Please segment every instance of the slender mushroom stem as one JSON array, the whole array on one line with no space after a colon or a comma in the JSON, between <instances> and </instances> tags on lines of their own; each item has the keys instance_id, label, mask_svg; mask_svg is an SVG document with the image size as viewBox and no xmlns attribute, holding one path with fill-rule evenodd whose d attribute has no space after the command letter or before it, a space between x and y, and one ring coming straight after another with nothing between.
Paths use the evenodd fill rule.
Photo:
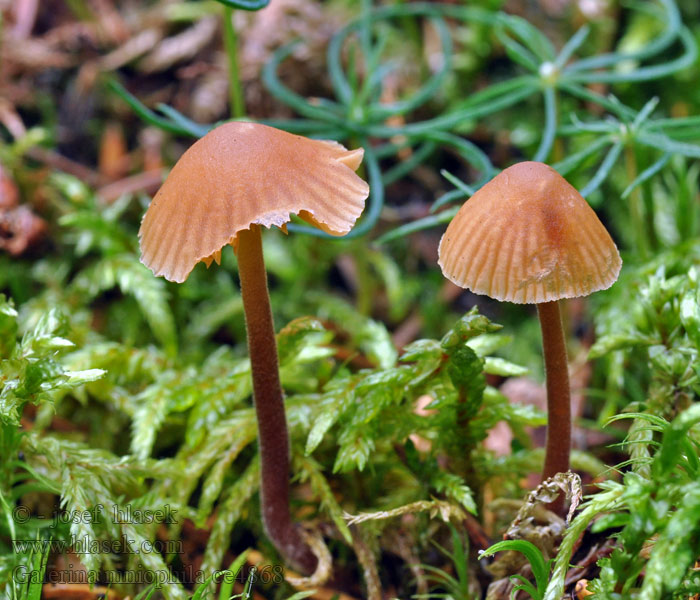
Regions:
<instances>
[{"instance_id":1,"label":"slender mushroom stem","mask_svg":"<svg viewBox=\"0 0 700 600\"><path fill-rule=\"evenodd\" d=\"M542 477L545 479L558 473L568 471L571 445L571 405L567 355L559 305L558 300L537 304L542 334L546 376L548 423L546 441L546 452ZM550 506L553 511L561 513L563 509L564 498L560 495Z\"/></svg>"},{"instance_id":2,"label":"slender mushroom stem","mask_svg":"<svg viewBox=\"0 0 700 600\"><path fill-rule=\"evenodd\" d=\"M259 225L251 225L250 229L239 232L237 253L243 305L245 314L248 347L251 363L254 402L257 416L258 436L261 459L261 503L263 522L267 534L282 556L294 567L308 574L314 571L317 559L303 539L298 528L291 520L289 504L289 481L290 459L289 443L283 395L279 377L277 347L271 310L262 247L261 233Z\"/></svg>"}]
</instances>

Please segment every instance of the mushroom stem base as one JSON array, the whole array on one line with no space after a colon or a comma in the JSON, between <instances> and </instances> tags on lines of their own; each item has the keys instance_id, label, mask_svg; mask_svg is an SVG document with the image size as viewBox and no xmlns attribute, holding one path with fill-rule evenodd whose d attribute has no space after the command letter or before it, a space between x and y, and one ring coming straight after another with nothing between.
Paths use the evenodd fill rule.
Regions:
<instances>
[{"instance_id":1,"label":"mushroom stem base","mask_svg":"<svg viewBox=\"0 0 700 600\"><path fill-rule=\"evenodd\" d=\"M558 301L537 304L542 334L546 377L548 424L547 428L545 460L542 476L543 480L561 472L567 472L569 468L572 429L571 420L571 408L567 353L559 305ZM555 512L562 513L565 499L561 495L548 507Z\"/></svg>"},{"instance_id":2,"label":"mushroom stem base","mask_svg":"<svg viewBox=\"0 0 700 600\"><path fill-rule=\"evenodd\" d=\"M280 553L290 565L307 574L314 572L317 559L303 539L298 528L291 520L289 501L290 490L289 481L290 460L289 441L283 395L279 377L278 356L264 263L260 226L252 225L250 229L239 232L237 250L241 291L246 323L248 347L251 363L254 401L257 419L258 437L261 460L261 504L263 521L266 533Z\"/></svg>"}]
</instances>

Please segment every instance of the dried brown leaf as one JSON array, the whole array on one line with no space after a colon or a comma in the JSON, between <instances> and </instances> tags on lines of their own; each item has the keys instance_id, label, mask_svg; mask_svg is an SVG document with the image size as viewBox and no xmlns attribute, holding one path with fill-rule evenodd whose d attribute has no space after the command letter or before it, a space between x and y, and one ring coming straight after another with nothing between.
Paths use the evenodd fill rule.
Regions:
<instances>
[{"instance_id":1,"label":"dried brown leaf","mask_svg":"<svg viewBox=\"0 0 700 600\"><path fill-rule=\"evenodd\" d=\"M22 254L32 245L42 238L47 228L45 221L36 215L25 204L12 209L0 212L0 248L5 250L14 256Z\"/></svg>"},{"instance_id":2,"label":"dried brown leaf","mask_svg":"<svg viewBox=\"0 0 700 600\"><path fill-rule=\"evenodd\" d=\"M100 65L103 70L110 71L115 70L126 64L130 63L148 52L162 39L163 35L159 29L155 28L150 28L141 31L129 39L123 44L101 58Z\"/></svg>"},{"instance_id":3,"label":"dried brown leaf","mask_svg":"<svg viewBox=\"0 0 700 600\"><path fill-rule=\"evenodd\" d=\"M139 70L145 73L151 73L163 71L180 62L193 58L208 44L212 41L218 29L218 19L214 17L205 17L193 26L178 34L161 41L138 65Z\"/></svg>"}]
</instances>

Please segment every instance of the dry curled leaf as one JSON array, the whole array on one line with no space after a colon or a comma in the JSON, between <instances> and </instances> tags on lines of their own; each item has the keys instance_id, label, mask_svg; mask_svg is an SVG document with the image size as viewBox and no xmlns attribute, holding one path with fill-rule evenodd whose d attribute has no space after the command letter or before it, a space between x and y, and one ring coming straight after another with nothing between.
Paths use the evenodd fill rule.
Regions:
<instances>
[{"instance_id":1,"label":"dry curled leaf","mask_svg":"<svg viewBox=\"0 0 700 600\"><path fill-rule=\"evenodd\" d=\"M576 473L568 472L558 474L546 480L530 493L521 505L515 518L504 535L504 539L520 539L528 541L537 546L546 560L554 556L558 545L566 528L566 522L556 514L546 509L544 505L551 502L562 492L571 498L571 508L566 520L570 520L582 497L582 493L580 477ZM514 551L503 552L487 569L498 579L501 579L490 586L487 598L500 598L499 594L503 589L508 590L513 589L509 577L514 573L526 574L529 569L528 561L522 553Z\"/></svg>"},{"instance_id":2,"label":"dry curled leaf","mask_svg":"<svg viewBox=\"0 0 700 600\"><path fill-rule=\"evenodd\" d=\"M163 37L161 31L156 28L148 28L136 34L119 47L102 57L100 61L100 66L103 70L108 71L115 70L126 64L142 56L152 49Z\"/></svg>"},{"instance_id":3,"label":"dry curled leaf","mask_svg":"<svg viewBox=\"0 0 700 600\"><path fill-rule=\"evenodd\" d=\"M582 600L587 597L593 595L593 592L589 591L587 587L588 585L588 580L585 579L581 579L576 583L575 588L576 597L578 600Z\"/></svg>"},{"instance_id":4,"label":"dry curled leaf","mask_svg":"<svg viewBox=\"0 0 700 600\"><path fill-rule=\"evenodd\" d=\"M566 522L570 521L582 498L581 478L575 473L570 471L565 473L558 473L544 481L534 490L530 492L506 534L507 538L515 538L522 537L517 532L531 516L536 506L553 502L563 492L571 503Z\"/></svg>"},{"instance_id":5,"label":"dry curled leaf","mask_svg":"<svg viewBox=\"0 0 700 600\"><path fill-rule=\"evenodd\" d=\"M129 158L124 133L122 128L118 123L112 122L105 125L101 138L100 143L98 162L99 172L110 180L114 180L125 176L129 168Z\"/></svg>"},{"instance_id":6,"label":"dry curled leaf","mask_svg":"<svg viewBox=\"0 0 700 600\"><path fill-rule=\"evenodd\" d=\"M99 31L105 42L110 43L123 43L129 36L129 29L124 19L117 9L116 4L113 0L89 0L93 8L93 13L97 19Z\"/></svg>"},{"instance_id":7,"label":"dry curled leaf","mask_svg":"<svg viewBox=\"0 0 700 600\"><path fill-rule=\"evenodd\" d=\"M190 99L190 113L195 121L207 123L215 121L225 115L229 100L229 92L228 75L224 65L219 65L219 59L217 58L215 67L201 78Z\"/></svg>"},{"instance_id":8,"label":"dry curled leaf","mask_svg":"<svg viewBox=\"0 0 700 600\"><path fill-rule=\"evenodd\" d=\"M32 245L42 238L46 230L46 222L35 214L24 204L9 210L0 211L0 248L15 256L22 254Z\"/></svg>"},{"instance_id":9,"label":"dry curled leaf","mask_svg":"<svg viewBox=\"0 0 700 600\"><path fill-rule=\"evenodd\" d=\"M238 11L235 17L236 29L241 33L241 75L244 80L256 79L262 67L269 59L276 48L295 39L303 39L304 43L295 48L294 57L307 59L316 54L314 49L322 49L340 24L331 21L318 4L304 0L274 0L263 10L248 14Z\"/></svg>"},{"instance_id":10,"label":"dry curled leaf","mask_svg":"<svg viewBox=\"0 0 700 600\"><path fill-rule=\"evenodd\" d=\"M142 60L138 66L139 70L145 73L152 73L166 70L175 64L192 58L200 52L213 38L218 28L218 19L214 17L207 17L200 20L193 26L178 34L163 40L146 56Z\"/></svg>"},{"instance_id":11,"label":"dry curled leaf","mask_svg":"<svg viewBox=\"0 0 700 600\"><path fill-rule=\"evenodd\" d=\"M3 41L0 53L0 59L4 65L11 65L13 71L37 71L52 68L66 68L75 64L75 59L55 46L40 38L13 39L8 36Z\"/></svg>"}]
</instances>

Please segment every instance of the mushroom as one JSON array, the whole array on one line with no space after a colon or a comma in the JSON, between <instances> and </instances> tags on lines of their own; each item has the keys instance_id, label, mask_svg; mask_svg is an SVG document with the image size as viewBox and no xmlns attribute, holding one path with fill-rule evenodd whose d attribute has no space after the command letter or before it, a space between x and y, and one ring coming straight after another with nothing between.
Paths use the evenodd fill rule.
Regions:
<instances>
[{"instance_id":1,"label":"mushroom","mask_svg":"<svg viewBox=\"0 0 700 600\"><path fill-rule=\"evenodd\" d=\"M259 124L231 122L215 128L189 148L176 164L148 208L140 228L141 261L157 275L172 281L183 282L198 262L220 262L222 248L230 243L237 255L250 358L261 461L261 506L265 530L282 556L297 569L310 573L315 568L316 558L291 520L289 504L289 443L283 397L278 370L278 357L261 242L261 226L276 226L285 231L292 213L332 235L343 235L351 229L362 211L369 192L368 184L355 174L363 156L363 149L349 151L337 142L312 140Z\"/></svg>"},{"instance_id":2,"label":"mushroom","mask_svg":"<svg viewBox=\"0 0 700 600\"><path fill-rule=\"evenodd\" d=\"M571 411L567 356L559 305L560 299L584 296L609 287L616 281L622 262L614 242L594 212L577 190L552 168L540 162L521 162L506 169L481 188L461 208L448 227L440 242L439 261L444 276L459 286L501 301L536 304L541 326L546 374L548 425L543 479L568 470L571 444ZM562 498L555 508L559 510L564 503Z\"/></svg>"}]
</instances>

